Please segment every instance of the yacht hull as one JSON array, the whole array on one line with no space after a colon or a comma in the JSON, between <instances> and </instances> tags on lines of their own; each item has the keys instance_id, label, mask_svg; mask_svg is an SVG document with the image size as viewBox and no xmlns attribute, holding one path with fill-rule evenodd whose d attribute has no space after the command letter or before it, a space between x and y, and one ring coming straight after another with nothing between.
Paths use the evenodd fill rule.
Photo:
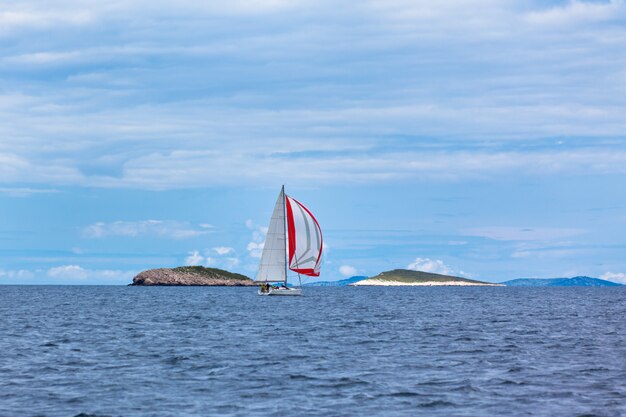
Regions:
<instances>
[{"instance_id":1,"label":"yacht hull","mask_svg":"<svg viewBox=\"0 0 626 417\"><path fill-rule=\"evenodd\" d=\"M260 288L257 294L264 296L301 296L303 291L299 288L286 288L282 287L280 288L271 288L266 292L262 292Z\"/></svg>"}]
</instances>

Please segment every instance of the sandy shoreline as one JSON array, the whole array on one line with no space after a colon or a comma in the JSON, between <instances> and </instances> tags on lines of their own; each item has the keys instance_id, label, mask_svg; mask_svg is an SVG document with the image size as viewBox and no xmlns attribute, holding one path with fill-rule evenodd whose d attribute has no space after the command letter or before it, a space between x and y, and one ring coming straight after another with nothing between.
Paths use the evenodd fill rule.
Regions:
<instances>
[{"instance_id":1,"label":"sandy shoreline","mask_svg":"<svg viewBox=\"0 0 626 417\"><path fill-rule=\"evenodd\" d=\"M443 281L439 282L435 281L417 282L408 282L392 281L373 279L367 279L351 284L353 286L503 286L502 284L480 283L475 283L459 281Z\"/></svg>"}]
</instances>

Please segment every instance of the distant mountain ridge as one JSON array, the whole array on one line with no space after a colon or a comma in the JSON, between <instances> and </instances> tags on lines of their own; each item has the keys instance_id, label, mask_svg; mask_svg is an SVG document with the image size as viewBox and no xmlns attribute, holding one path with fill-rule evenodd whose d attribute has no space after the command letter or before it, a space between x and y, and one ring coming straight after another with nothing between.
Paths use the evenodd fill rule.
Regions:
<instances>
[{"instance_id":1,"label":"distant mountain ridge","mask_svg":"<svg viewBox=\"0 0 626 417\"><path fill-rule=\"evenodd\" d=\"M507 286L523 286L528 287L530 286L537 287L578 286L595 287L623 286L621 284L601 279L584 276L576 276L578 277L566 278L550 278L546 279L532 278L526 278L514 279L500 283Z\"/></svg>"}]
</instances>

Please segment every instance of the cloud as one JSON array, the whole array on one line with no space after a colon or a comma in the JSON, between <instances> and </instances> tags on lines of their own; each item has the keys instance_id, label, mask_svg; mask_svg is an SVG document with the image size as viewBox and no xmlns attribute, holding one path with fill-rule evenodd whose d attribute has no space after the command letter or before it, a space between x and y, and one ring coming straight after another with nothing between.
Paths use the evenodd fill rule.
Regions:
<instances>
[{"instance_id":1,"label":"cloud","mask_svg":"<svg viewBox=\"0 0 626 417\"><path fill-rule=\"evenodd\" d=\"M101 238L115 236L133 237L150 236L177 239L181 239L192 238L212 233L212 226L204 224L195 227L186 222L154 220L146 220L144 221L118 221L110 223L99 222L86 227L82 231L84 236L91 238Z\"/></svg>"},{"instance_id":2,"label":"cloud","mask_svg":"<svg viewBox=\"0 0 626 417\"><path fill-rule=\"evenodd\" d=\"M205 250L206 256L204 256L197 250L189 251L189 256L185 258L185 265L190 266L197 266L201 265L209 267L216 267L226 269L231 269L239 266L240 260L235 256L223 256L234 253L234 249L227 247L218 247L211 250ZM215 253L219 256L214 257L209 254Z\"/></svg>"},{"instance_id":3,"label":"cloud","mask_svg":"<svg viewBox=\"0 0 626 417\"><path fill-rule=\"evenodd\" d=\"M248 250L249 254L251 257L260 259L261 258L263 249L265 242L259 242L261 243L253 242L249 242L246 248Z\"/></svg>"},{"instance_id":4,"label":"cloud","mask_svg":"<svg viewBox=\"0 0 626 417\"><path fill-rule=\"evenodd\" d=\"M619 283L626 284L626 273L621 273L607 272L604 274L599 278L606 280Z\"/></svg>"},{"instance_id":5,"label":"cloud","mask_svg":"<svg viewBox=\"0 0 626 417\"><path fill-rule=\"evenodd\" d=\"M214 247L213 250L215 252L219 255L221 256L226 255L232 253L234 253L234 248L221 246L222 247Z\"/></svg>"},{"instance_id":6,"label":"cloud","mask_svg":"<svg viewBox=\"0 0 626 417\"><path fill-rule=\"evenodd\" d=\"M480 179L494 175L523 174L530 177L571 173L580 174L590 171L601 174L626 173L626 151L603 151L590 149L560 152L517 152L455 151L435 152L413 148L413 145L408 144L403 152L383 150L361 153L346 150L337 155L319 155L286 157L272 153L258 152L223 153L212 151L210 156L199 150L191 151L176 151L169 154L154 154L125 161L121 177L106 177L90 178L76 175L76 182L63 179L58 183L73 183L81 185L87 182L99 187L126 187L163 190L211 185L241 185L250 183L273 184L280 181L284 172L294 172L290 180L295 184L302 184L312 180L324 183L361 184L374 182L383 183L393 180L409 182L431 180L456 181L469 178ZM43 178L45 173L38 174L36 168L23 180ZM258 168L254 173L245 169L256 161ZM207 165L207 159L215 162ZM364 171L363 166L370 167Z\"/></svg>"},{"instance_id":7,"label":"cloud","mask_svg":"<svg viewBox=\"0 0 626 417\"><path fill-rule=\"evenodd\" d=\"M587 230L572 228L549 228L541 227L537 228L533 227L486 227L465 229L460 232L467 236L485 237L491 239L503 241L543 241L566 238L577 236L584 234Z\"/></svg>"},{"instance_id":8,"label":"cloud","mask_svg":"<svg viewBox=\"0 0 626 417\"><path fill-rule=\"evenodd\" d=\"M0 119L0 181L5 184L45 184L51 186L119 187L157 190L227 185L276 184L288 171L294 184L357 184L487 179L497 175L575 175L625 173L626 159L622 134L626 129L625 68L623 27L610 23L623 18L623 2L570 2L549 9L536 2L515 3L487 0L433 2L401 0L332 3L328 1L244 0L217 5L185 1L172 5L133 1L83 5L73 2L52 5L28 1L5 6L0 14L0 36L13 47L0 51ZM564 137L586 138L584 145L563 144L559 150L547 145ZM580 19L606 23L577 31ZM559 32L549 28L559 21ZM211 67L211 78L201 69Z\"/></svg>"},{"instance_id":9,"label":"cloud","mask_svg":"<svg viewBox=\"0 0 626 417\"><path fill-rule=\"evenodd\" d=\"M582 246L574 240L569 239L564 241L559 239L563 237L570 237L565 233L558 231L553 234L551 230L548 234L540 233L535 240L507 239L513 242L511 246L513 250L510 257L519 259L530 258L535 260L544 259L550 259L554 260L559 258L564 259L568 258L573 259L579 258L590 252L589 248Z\"/></svg>"},{"instance_id":10,"label":"cloud","mask_svg":"<svg viewBox=\"0 0 626 417\"><path fill-rule=\"evenodd\" d=\"M0 13L0 36L26 29L48 29L56 27L59 28L65 26L84 26L92 21L92 15L86 11L72 11L66 10L59 12L36 10L29 9L27 5L20 7L21 3L17 3L12 7L9 5L3 5L3 9Z\"/></svg>"},{"instance_id":11,"label":"cloud","mask_svg":"<svg viewBox=\"0 0 626 417\"><path fill-rule=\"evenodd\" d=\"M535 11L528 13L526 17L527 21L533 24L544 25L556 25L560 26L567 25L592 22L594 23L624 18L625 14L624 4L622 0L611 0L607 2L583 1L571 0L565 5L552 8L547 10Z\"/></svg>"},{"instance_id":12,"label":"cloud","mask_svg":"<svg viewBox=\"0 0 626 417\"><path fill-rule=\"evenodd\" d=\"M17 155L14 153L2 153L2 145L0 145L0 184L15 183L36 183L57 184L61 185L70 184L77 184L81 182L84 177L80 172L77 167L65 166L59 161L55 160L51 160L46 164L40 164L39 161L34 161L25 156ZM15 187L5 187L5 189L10 189ZM24 187L24 191L30 189ZM0 134L2 131L2 127L0 127ZM11 140L6 141L11 143Z\"/></svg>"},{"instance_id":13,"label":"cloud","mask_svg":"<svg viewBox=\"0 0 626 417\"><path fill-rule=\"evenodd\" d=\"M349 277L354 276L357 274L357 270L355 267L347 265L341 265L339 269L340 274L341 274L346 277Z\"/></svg>"},{"instance_id":14,"label":"cloud","mask_svg":"<svg viewBox=\"0 0 626 417\"><path fill-rule=\"evenodd\" d=\"M579 256L585 253L585 249L575 248L556 248L543 247L539 248L517 249L511 255L512 258L531 258L535 259L552 258L571 258Z\"/></svg>"},{"instance_id":15,"label":"cloud","mask_svg":"<svg viewBox=\"0 0 626 417\"><path fill-rule=\"evenodd\" d=\"M418 257L411 263L407 267L407 269L412 270L433 273L445 275L457 275L469 277L471 275L463 271L455 269L447 265L441 260L432 259L428 258L422 258Z\"/></svg>"},{"instance_id":16,"label":"cloud","mask_svg":"<svg viewBox=\"0 0 626 417\"><path fill-rule=\"evenodd\" d=\"M255 224L252 220L248 219L245 223L247 228L252 231L251 241L247 244L246 249L249 253L252 258L259 259L262 257L262 253L265 243L265 239L268 229L267 227Z\"/></svg>"},{"instance_id":17,"label":"cloud","mask_svg":"<svg viewBox=\"0 0 626 417\"><path fill-rule=\"evenodd\" d=\"M77 279L81 280L87 278L89 274L89 271L77 265L68 265L64 266L54 267L48 270L47 275L54 278L62 278Z\"/></svg>"},{"instance_id":18,"label":"cloud","mask_svg":"<svg viewBox=\"0 0 626 417\"><path fill-rule=\"evenodd\" d=\"M22 269L20 270L4 270L0 269L0 278L5 278L11 280L21 281L22 280L29 280L35 277L35 274L31 271Z\"/></svg>"},{"instance_id":19,"label":"cloud","mask_svg":"<svg viewBox=\"0 0 626 417\"><path fill-rule=\"evenodd\" d=\"M204 261L205 260L203 256L201 255L200 255L199 251L193 251L188 254L191 256L186 257L185 260L185 265L190 266L196 266L201 265Z\"/></svg>"},{"instance_id":20,"label":"cloud","mask_svg":"<svg viewBox=\"0 0 626 417\"><path fill-rule=\"evenodd\" d=\"M4 194L13 197L27 197L32 195L41 194L47 194L60 192L55 189L44 189L24 188L20 188L16 187L14 188L0 188L0 194Z\"/></svg>"},{"instance_id":21,"label":"cloud","mask_svg":"<svg viewBox=\"0 0 626 417\"><path fill-rule=\"evenodd\" d=\"M393 181L409 182L483 180L494 176L521 175L531 178L558 175L578 175L593 173L601 175L621 174L626 173L626 150L616 149L612 151L590 147L586 149L574 149L563 151L493 151L476 149L469 151L448 150L434 152L407 142L403 151L378 149L378 145L371 145L369 152L340 151L336 154L297 154L285 156L265 150L252 150L233 153L228 150L205 152L200 150L176 151L165 154L154 154L128 159L121 168L122 175L116 177L106 176L89 177L79 173L77 169L54 165L54 160L49 166L40 167L33 161L23 161L23 167L12 169L9 165L0 169L8 172L4 180L19 181L46 182L52 185L87 185L108 188L132 188L161 190L208 186L240 186L248 184L273 185L282 181L285 172L291 172L291 184L307 184L313 181L322 184L383 184ZM246 168L253 164L257 166L254 173Z\"/></svg>"},{"instance_id":22,"label":"cloud","mask_svg":"<svg viewBox=\"0 0 626 417\"><path fill-rule=\"evenodd\" d=\"M71 281L76 281L84 283L95 283L99 282L116 283L128 283L136 273L133 271L107 270L94 270L86 269L78 265L62 265L64 266L53 267L47 270L46 275L54 280L66 282Z\"/></svg>"},{"instance_id":23,"label":"cloud","mask_svg":"<svg viewBox=\"0 0 626 417\"><path fill-rule=\"evenodd\" d=\"M240 260L236 257L215 258L211 257L206 257L205 264L209 267L216 267L224 269L229 270L236 267L240 265Z\"/></svg>"},{"instance_id":24,"label":"cloud","mask_svg":"<svg viewBox=\"0 0 626 417\"><path fill-rule=\"evenodd\" d=\"M72 264L52 267L48 269L26 270L0 270L0 281L10 284L77 284L128 284L136 274L136 271L113 270L103 269L88 269L78 265Z\"/></svg>"}]
</instances>

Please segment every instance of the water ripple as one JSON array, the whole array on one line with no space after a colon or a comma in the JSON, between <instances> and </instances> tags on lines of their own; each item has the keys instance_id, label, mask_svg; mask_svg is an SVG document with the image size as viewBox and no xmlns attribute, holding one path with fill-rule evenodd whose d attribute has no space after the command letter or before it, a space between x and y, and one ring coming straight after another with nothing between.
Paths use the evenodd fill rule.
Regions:
<instances>
[{"instance_id":1,"label":"water ripple","mask_svg":"<svg viewBox=\"0 0 626 417\"><path fill-rule=\"evenodd\" d=\"M258 296L249 288L29 287L1 287L0 295L0 416L22 415L104 417L143 415L310 416L416 415L445 416L626 416L626 289L602 288L310 288L302 298L284 299Z\"/></svg>"}]
</instances>

